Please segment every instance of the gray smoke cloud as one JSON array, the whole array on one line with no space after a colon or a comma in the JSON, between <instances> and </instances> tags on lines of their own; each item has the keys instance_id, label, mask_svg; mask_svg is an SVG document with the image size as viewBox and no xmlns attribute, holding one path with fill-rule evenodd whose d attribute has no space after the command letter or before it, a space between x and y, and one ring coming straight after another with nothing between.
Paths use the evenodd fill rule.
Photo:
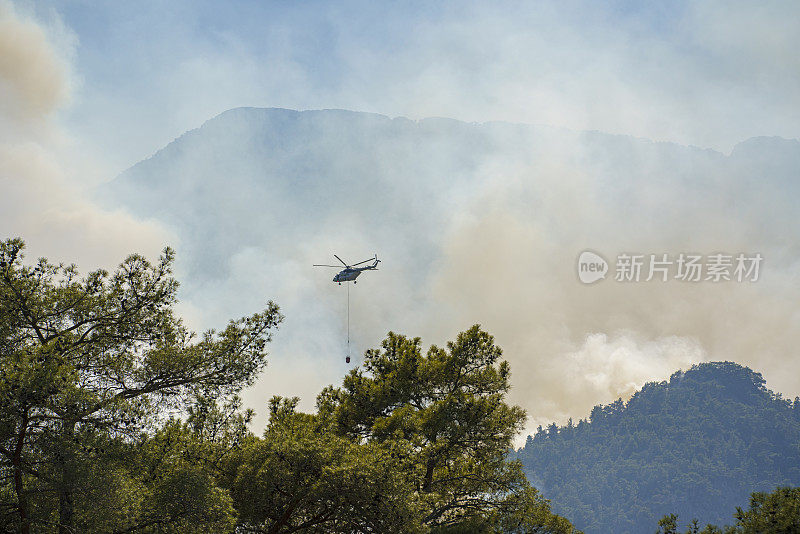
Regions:
<instances>
[{"instance_id":1,"label":"gray smoke cloud","mask_svg":"<svg viewBox=\"0 0 800 534\"><path fill-rule=\"evenodd\" d=\"M22 20L16 17L12 6L6 1L0 4L0 111L5 119L36 120L53 112L66 98L68 94L64 69L52 50L41 28L35 22Z\"/></svg>"},{"instance_id":2,"label":"gray smoke cloud","mask_svg":"<svg viewBox=\"0 0 800 534\"><path fill-rule=\"evenodd\" d=\"M771 387L793 396L800 391L798 360L797 267L797 224L783 196L795 194L792 174L770 175L770 168L735 170L737 163L691 172L700 183L682 181L680 163L664 166L650 150L632 150L627 157L644 169L631 175L628 164L604 162L616 176L617 184L601 183L602 173L596 165L563 166L587 146L577 142L568 153L548 152L553 159L549 169L495 169L492 191L476 198L471 209L455 219L444 242L441 262L431 284L450 326L479 321L499 338L513 367L515 388L511 398L529 408L531 425L586 415L593 404L626 398L647 381L667 378L672 371L703 360L733 360L763 372ZM671 255L673 260L680 253L761 253L765 258L759 280L755 283L655 281L631 283L614 282L614 261L619 253ZM612 265L607 280L588 286L577 281L576 257L585 248L600 251ZM800 142L786 142L790 161L800 156Z\"/></svg>"},{"instance_id":3,"label":"gray smoke cloud","mask_svg":"<svg viewBox=\"0 0 800 534\"><path fill-rule=\"evenodd\" d=\"M0 2L0 192L0 226L4 237L21 236L27 241L30 256L46 256L57 261L78 262L86 268L112 267L134 249L153 254L163 246L168 235L156 222L141 222L121 211L106 211L87 200L86 189L75 176L65 152L71 148L70 136L57 122L57 112L68 103L71 91L69 68L64 58L58 53L40 24L17 13L9 2Z\"/></svg>"},{"instance_id":4,"label":"gray smoke cloud","mask_svg":"<svg viewBox=\"0 0 800 534\"><path fill-rule=\"evenodd\" d=\"M734 360L764 372L771 386L790 396L800 391L794 350L800 339L795 303L800 295L796 282L798 259L798 224L793 198L800 151L798 141L758 138L739 144L731 154L622 136L511 124L473 124L441 119L414 121L338 111L297 112L286 110L236 109L220 115L127 172L110 186L122 203L144 216L160 216L179 236L185 314L193 325L207 327L258 308L267 297L280 303L288 317L273 345L271 365L245 398L258 412L271 394L300 395L307 410L322 386L339 383L346 370L346 288L330 282L337 269L315 270L311 263L335 263L333 252L354 263L377 251L383 262L378 272L364 274L350 291L351 349L357 362L364 349L377 346L388 330L422 337L425 343L442 344L476 322L495 335L513 369L511 400L529 410L529 430L540 424L587 416L593 405L627 397L647 381L667 379L672 372L703 360ZM760 254L765 258L757 282L644 282L615 282L614 260L618 254ZM590 286L580 283L576 270L577 255L586 248L602 253L612 264L609 278Z\"/></svg>"},{"instance_id":5,"label":"gray smoke cloud","mask_svg":"<svg viewBox=\"0 0 800 534\"><path fill-rule=\"evenodd\" d=\"M794 31L797 3L703 2L660 8L590 2L472 2L434 5L429 9L344 2L321 9L316 5L222 10L207 3L175 1L169 11L144 1L133 18L123 4L107 4L98 20L117 20L112 32L94 28L104 52L86 54L87 83L69 121L92 147L123 168L224 109L243 105L372 110L394 116L451 116L480 125L443 120L349 119L333 111L291 136L283 127L294 119L278 114L266 132L247 130L260 119L213 122L153 158L123 198L140 219L94 206L77 193L71 170L64 166L53 116L70 92L69 73L36 27L6 8L3 20L19 37L3 41L3 81L0 91L5 107L1 121L30 137L5 144L1 165L3 226L23 235L44 254L100 264L133 250L156 251L167 239L178 246L184 315L197 331L256 310L270 297L279 302L288 316L273 345L271 365L245 399L261 414L271 394L300 395L307 409L322 386L342 380L346 342L345 290L309 265L333 260L331 252L356 262L377 251L385 263L351 289L352 353L377 345L389 329L423 337L425 343L442 343L477 321L494 334L513 367L512 400L529 409L529 426L586 416L594 403L608 402L699 360L732 359L764 372L770 386L792 397L800 391L797 362L798 294L797 141L747 138L758 135L800 136L800 33ZM596 250L612 262L618 253L761 253L766 260L757 283L578 283L575 258L584 249ZM555 125L549 129L483 123L492 120ZM674 144L579 131L594 130L679 142ZM215 32L199 32L212 19Z\"/></svg>"}]
</instances>

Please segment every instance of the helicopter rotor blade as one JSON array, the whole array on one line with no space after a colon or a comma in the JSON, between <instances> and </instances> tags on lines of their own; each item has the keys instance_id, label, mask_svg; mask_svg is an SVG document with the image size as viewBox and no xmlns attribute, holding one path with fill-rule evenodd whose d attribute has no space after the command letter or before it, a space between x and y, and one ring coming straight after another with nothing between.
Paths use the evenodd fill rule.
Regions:
<instances>
[{"instance_id":1,"label":"helicopter rotor blade","mask_svg":"<svg viewBox=\"0 0 800 534\"><path fill-rule=\"evenodd\" d=\"M345 267L349 267L348 266L338 255L334 254L334 255Z\"/></svg>"},{"instance_id":2,"label":"helicopter rotor blade","mask_svg":"<svg viewBox=\"0 0 800 534\"><path fill-rule=\"evenodd\" d=\"M355 266L374 260L371 258L354 264L352 265Z\"/></svg>"},{"instance_id":3,"label":"helicopter rotor blade","mask_svg":"<svg viewBox=\"0 0 800 534\"><path fill-rule=\"evenodd\" d=\"M319 264L315 264L312 266L321 267L325 267L340 268L340 266L336 265L329 265Z\"/></svg>"}]
</instances>

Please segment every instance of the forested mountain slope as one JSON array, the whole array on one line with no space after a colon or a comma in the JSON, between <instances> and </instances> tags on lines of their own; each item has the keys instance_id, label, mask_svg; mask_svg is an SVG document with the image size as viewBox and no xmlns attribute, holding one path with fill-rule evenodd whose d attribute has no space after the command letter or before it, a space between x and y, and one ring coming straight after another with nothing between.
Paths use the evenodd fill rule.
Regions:
<instances>
[{"instance_id":1,"label":"forested mountain slope","mask_svg":"<svg viewBox=\"0 0 800 534\"><path fill-rule=\"evenodd\" d=\"M530 481L551 499L555 511L567 517L587 532L651 532L660 517L667 513L676 513L685 521L698 517L701 523L732 524L735 506L746 507L751 491L772 491L778 485L800 485L800 400L788 401L768 390L760 374L731 361L698 364L687 371L674 373L668 382L648 383L625 404L620 400L606 406L595 406L589 419L561 427L554 425L538 431L518 453Z\"/></svg>"}]
</instances>

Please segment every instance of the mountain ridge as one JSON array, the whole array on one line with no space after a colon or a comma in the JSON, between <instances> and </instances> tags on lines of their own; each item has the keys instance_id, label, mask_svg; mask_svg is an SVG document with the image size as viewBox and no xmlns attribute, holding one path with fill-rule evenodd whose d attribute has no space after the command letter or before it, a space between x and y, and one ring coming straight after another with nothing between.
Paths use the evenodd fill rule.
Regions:
<instances>
[{"instance_id":1,"label":"mountain ridge","mask_svg":"<svg viewBox=\"0 0 800 534\"><path fill-rule=\"evenodd\" d=\"M543 124L502 121L468 122L453 118L433 116L420 119L410 119L404 116L392 117L378 113L335 108L297 110L288 108L241 106L223 111L205 121L195 128L191 128L142 160L132 165L111 180L115 181L140 164L156 157L174 144L212 124L233 116L252 112L297 116L304 114L315 115L330 114L354 117L368 117L388 122L396 121L420 125L424 123L449 122L462 126L501 126L546 129L573 134L596 135L631 139L642 142L695 149L729 157L734 156L738 149L755 141L768 140L787 145L793 142L795 149L800 149L800 140L775 136L755 136L742 140L732 147L731 152L727 154L712 148L695 146L674 141L656 140L646 137L620 133L612 133L594 129L582 130Z\"/></svg>"},{"instance_id":2,"label":"mountain ridge","mask_svg":"<svg viewBox=\"0 0 800 534\"><path fill-rule=\"evenodd\" d=\"M627 401L595 406L588 418L560 427L553 425L538 430L515 455L522 462L527 475L552 500L554 511L567 517L588 534L605 532L632 533L650 531L662 515L676 512L684 522L696 517L702 523L731 524L736 506L746 507L751 492L771 491L780 486L800 484L800 398L791 401L769 390L761 374L732 361L698 363L686 371L675 371L668 381L648 382Z\"/></svg>"}]
</instances>

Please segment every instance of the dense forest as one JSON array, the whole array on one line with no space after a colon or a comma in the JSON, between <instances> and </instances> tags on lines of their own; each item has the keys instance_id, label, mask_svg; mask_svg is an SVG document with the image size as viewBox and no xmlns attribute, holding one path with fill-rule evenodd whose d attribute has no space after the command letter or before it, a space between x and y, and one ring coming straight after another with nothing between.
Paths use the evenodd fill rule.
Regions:
<instances>
[{"instance_id":1,"label":"dense forest","mask_svg":"<svg viewBox=\"0 0 800 534\"><path fill-rule=\"evenodd\" d=\"M659 519L666 514L675 514L687 523L694 518L701 524L731 525L736 507L746 507L752 492L774 490L777 486L800 485L800 400L790 401L768 390L760 374L730 361L697 364L687 371L674 373L668 382L648 383L626 403L620 400L606 406L596 406L587 420L539 429L517 454L530 481L553 501L553 508L587 533L626 533L652 532Z\"/></svg>"},{"instance_id":2,"label":"dense forest","mask_svg":"<svg viewBox=\"0 0 800 534\"><path fill-rule=\"evenodd\" d=\"M366 352L363 365L350 371L339 387L329 386L319 393L315 414L297 411L297 398L274 397L263 407L270 412L268 426L259 437L248 428L254 412L242 409L238 394L267 365L267 346L283 317L271 301L262 312L230 322L225 328L195 336L174 313L177 284L170 272L174 254L168 248L155 264L136 254L127 258L113 274L100 269L81 277L73 266L23 262L24 242L16 239L0 242L0 532L197 533L409 533L432 534L529 532L567 534L574 531L569 521L552 513L548 502L528 482L518 462L508 460L508 452L526 417L523 409L505 403L510 371L492 337L475 325L444 346L422 350L420 339L390 333L379 348Z\"/></svg>"}]
</instances>

